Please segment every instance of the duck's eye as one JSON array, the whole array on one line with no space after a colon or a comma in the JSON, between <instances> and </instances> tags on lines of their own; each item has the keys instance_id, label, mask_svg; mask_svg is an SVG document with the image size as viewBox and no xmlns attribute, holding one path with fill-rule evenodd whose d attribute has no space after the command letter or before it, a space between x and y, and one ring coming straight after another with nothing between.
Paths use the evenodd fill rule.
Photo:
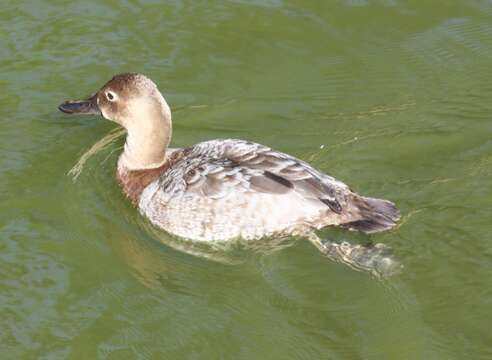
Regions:
<instances>
[{"instance_id":1,"label":"duck's eye","mask_svg":"<svg viewBox=\"0 0 492 360\"><path fill-rule=\"evenodd\" d=\"M117 99L117 95L113 92L111 91L107 91L106 94L107 99L110 101L115 101Z\"/></svg>"}]
</instances>

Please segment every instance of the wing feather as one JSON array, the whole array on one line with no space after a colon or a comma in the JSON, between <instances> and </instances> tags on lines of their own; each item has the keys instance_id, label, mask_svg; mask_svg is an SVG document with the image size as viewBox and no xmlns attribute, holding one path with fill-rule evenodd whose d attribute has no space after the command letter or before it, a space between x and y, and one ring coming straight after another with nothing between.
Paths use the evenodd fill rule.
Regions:
<instances>
[{"instance_id":1,"label":"wing feather","mask_svg":"<svg viewBox=\"0 0 492 360\"><path fill-rule=\"evenodd\" d=\"M173 167L176 174L167 174L165 178L173 177L175 179L180 177L185 180L173 185L181 191L192 191L213 199L223 198L232 192L250 192L302 196L307 199L318 201L327 206L336 213L341 213L343 207L345 194L349 191L347 186L331 177L318 171L305 162L283 153L272 150L266 146L241 140L214 140L195 145L181 161Z\"/></svg>"}]
</instances>

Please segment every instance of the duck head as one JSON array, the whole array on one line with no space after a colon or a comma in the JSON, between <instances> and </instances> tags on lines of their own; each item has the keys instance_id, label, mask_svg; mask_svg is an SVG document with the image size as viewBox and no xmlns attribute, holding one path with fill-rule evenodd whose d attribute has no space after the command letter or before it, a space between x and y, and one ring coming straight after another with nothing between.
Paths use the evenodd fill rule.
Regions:
<instances>
[{"instance_id":1,"label":"duck head","mask_svg":"<svg viewBox=\"0 0 492 360\"><path fill-rule=\"evenodd\" d=\"M124 73L115 76L109 81L97 92L84 100L66 101L59 106L60 111L70 114L84 114L101 115L105 118L115 122L126 128L128 134L126 140L125 149L120 160L127 168L134 169L154 167L162 163L165 159L165 153L171 137L171 112L167 103L154 82L142 74L134 73Z\"/></svg>"},{"instance_id":2,"label":"duck head","mask_svg":"<svg viewBox=\"0 0 492 360\"><path fill-rule=\"evenodd\" d=\"M97 92L84 100L66 101L58 107L60 111L70 114L77 114L100 115L107 119L115 122L128 129L137 126L144 126L145 121L149 119L154 119L162 117L170 117L170 111L169 107L155 83L144 75L136 73L123 73L115 76L109 81Z\"/></svg>"}]
</instances>

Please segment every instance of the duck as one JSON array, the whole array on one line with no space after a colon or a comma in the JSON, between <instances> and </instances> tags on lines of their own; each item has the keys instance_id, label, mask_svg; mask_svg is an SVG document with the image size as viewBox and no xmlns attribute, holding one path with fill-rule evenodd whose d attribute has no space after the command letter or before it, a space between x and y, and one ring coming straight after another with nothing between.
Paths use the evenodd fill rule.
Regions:
<instances>
[{"instance_id":1,"label":"duck","mask_svg":"<svg viewBox=\"0 0 492 360\"><path fill-rule=\"evenodd\" d=\"M155 83L145 75L138 73L123 73L115 76L92 95L82 100L64 101L58 109L67 114L80 114L99 115L124 127L127 133L124 148L117 162L116 178L124 194L153 225L178 238L199 242L230 241L237 239L248 241L280 236L298 236L331 226L336 226L349 230L371 234L393 228L400 220L400 212L392 201L358 195L346 184L315 168L303 160L255 142L238 139L217 139L205 141L186 148L171 148L172 120L170 107Z\"/></svg>"}]
</instances>

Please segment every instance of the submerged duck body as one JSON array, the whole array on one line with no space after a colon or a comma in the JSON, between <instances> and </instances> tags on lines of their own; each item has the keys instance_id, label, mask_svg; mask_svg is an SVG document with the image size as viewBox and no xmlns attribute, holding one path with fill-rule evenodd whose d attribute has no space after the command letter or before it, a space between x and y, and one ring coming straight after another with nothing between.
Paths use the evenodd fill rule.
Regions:
<instances>
[{"instance_id":1,"label":"submerged duck body","mask_svg":"<svg viewBox=\"0 0 492 360\"><path fill-rule=\"evenodd\" d=\"M315 169L305 162L262 145L244 140L224 139L206 141L184 149L168 149L171 136L171 111L157 87L150 79L140 74L123 74L115 76L94 95L86 100L65 102L59 107L63 112L98 114L125 127L128 133L124 150L118 161L117 178L125 194L153 224L172 234L183 238L200 241L228 240L238 238L250 240L279 235L298 235L327 226L336 225L352 230L357 230L369 233L385 230L394 226L400 217L398 209L389 201L359 196L343 183Z\"/></svg>"}]
</instances>

